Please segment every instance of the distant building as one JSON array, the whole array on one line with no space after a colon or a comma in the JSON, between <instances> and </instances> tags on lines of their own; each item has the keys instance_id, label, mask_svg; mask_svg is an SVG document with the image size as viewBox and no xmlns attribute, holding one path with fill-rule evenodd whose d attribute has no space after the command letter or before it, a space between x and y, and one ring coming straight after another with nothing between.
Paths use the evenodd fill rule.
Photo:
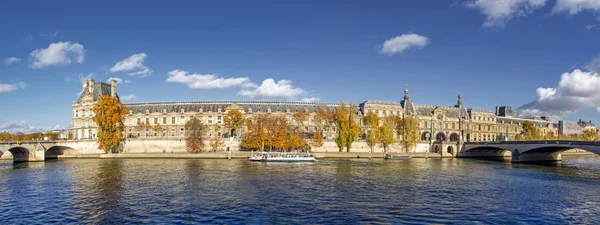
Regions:
<instances>
[{"instance_id":1,"label":"distant building","mask_svg":"<svg viewBox=\"0 0 600 225\"><path fill-rule=\"evenodd\" d=\"M583 128L577 123L576 122L572 122L562 121L562 120L558 122L559 127L558 131L559 135L567 135L580 134L583 132Z\"/></svg>"},{"instance_id":2,"label":"distant building","mask_svg":"<svg viewBox=\"0 0 600 225\"><path fill-rule=\"evenodd\" d=\"M357 116L357 123L362 124L361 118L370 112L377 114L381 117L390 116L415 116L419 122L421 146L430 146L432 152L457 149L456 143L463 141L492 141L515 140L516 136L522 132L523 123L527 121L539 128L543 135L549 135L581 133L583 129L594 127L590 122L569 123L564 121L554 122L550 121L548 117L518 116L510 106L497 106L495 112L481 109L466 109L459 94L456 105L446 106L422 105L413 103L409 97L408 90L404 90L404 98L399 102L367 100L359 104L354 112ZM303 110L307 111L310 117L304 125L303 130L309 134L316 132L316 125L314 121L315 111L320 109L335 112L340 104L293 102L241 101L199 101L195 102L165 102L125 104L129 111L125 123L125 138L173 138L180 139L185 136L184 126L186 121L192 118L196 118L208 125L217 124L217 130L212 131L207 135L217 135L221 137L229 137L232 132L224 126L224 115L231 110L239 110L247 119L263 113L283 115L291 123L295 122L292 118L293 113ZM73 103L72 117L73 121L72 127L73 138L80 139L97 139L97 127L92 120L93 115L92 108L94 103L103 95L110 95L118 99L116 81L108 84L91 80L83 82L81 95L77 101ZM336 126L330 126L323 131L323 136L330 140L336 138ZM241 127L238 133L243 135L245 128ZM424 151L430 148L421 147ZM151 127L161 127L156 129ZM434 143L444 143L438 145Z\"/></svg>"},{"instance_id":3,"label":"distant building","mask_svg":"<svg viewBox=\"0 0 600 225\"><path fill-rule=\"evenodd\" d=\"M590 121L586 122L587 121L582 121L580 118L579 121L576 123L584 130L597 130L596 126Z\"/></svg>"}]
</instances>

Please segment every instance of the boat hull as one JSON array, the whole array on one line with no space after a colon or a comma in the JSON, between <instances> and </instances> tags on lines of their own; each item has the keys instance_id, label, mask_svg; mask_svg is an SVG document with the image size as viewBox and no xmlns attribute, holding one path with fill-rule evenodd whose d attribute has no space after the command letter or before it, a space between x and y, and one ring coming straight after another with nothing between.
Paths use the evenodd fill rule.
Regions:
<instances>
[{"instance_id":1,"label":"boat hull","mask_svg":"<svg viewBox=\"0 0 600 225\"><path fill-rule=\"evenodd\" d=\"M384 159L389 160L406 160L411 159L411 156L400 156L386 155L384 158Z\"/></svg>"},{"instance_id":2,"label":"boat hull","mask_svg":"<svg viewBox=\"0 0 600 225\"><path fill-rule=\"evenodd\" d=\"M269 152L261 152L249 157L249 161L272 162L313 162L316 160L315 157L307 153L283 153L277 152L273 153Z\"/></svg>"},{"instance_id":3,"label":"boat hull","mask_svg":"<svg viewBox=\"0 0 600 225\"><path fill-rule=\"evenodd\" d=\"M313 162L317 160L314 158L270 158L262 159L264 158L258 159L256 159L250 158L249 161L269 162Z\"/></svg>"}]
</instances>

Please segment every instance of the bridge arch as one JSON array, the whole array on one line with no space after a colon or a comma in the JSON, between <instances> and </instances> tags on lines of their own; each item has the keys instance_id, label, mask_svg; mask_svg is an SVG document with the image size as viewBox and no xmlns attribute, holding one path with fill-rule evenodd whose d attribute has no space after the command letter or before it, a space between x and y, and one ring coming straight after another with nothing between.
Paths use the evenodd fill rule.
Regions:
<instances>
[{"instance_id":1,"label":"bridge arch","mask_svg":"<svg viewBox=\"0 0 600 225\"><path fill-rule=\"evenodd\" d=\"M57 159L58 157L58 155L67 155L75 153L75 149L72 148L67 146L52 146L45 151L45 154L44 159L46 160L50 160Z\"/></svg>"},{"instance_id":2,"label":"bridge arch","mask_svg":"<svg viewBox=\"0 0 600 225\"><path fill-rule=\"evenodd\" d=\"M28 161L29 157L30 159L31 152L29 149L21 146L17 146L9 149L8 150L12 155L14 163L15 162L23 162Z\"/></svg>"}]
</instances>

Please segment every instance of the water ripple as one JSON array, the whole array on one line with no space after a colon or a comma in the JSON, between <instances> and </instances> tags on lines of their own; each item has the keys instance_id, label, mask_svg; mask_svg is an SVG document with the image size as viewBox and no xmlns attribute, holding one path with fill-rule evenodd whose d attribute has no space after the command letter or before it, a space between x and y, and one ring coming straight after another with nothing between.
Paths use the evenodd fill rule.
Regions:
<instances>
[{"instance_id":1,"label":"water ripple","mask_svg":"<svg viewBox=\"0 0 600 225\"><path fill-rule=\"evenodd\" d=\"M596 194L600 187L600 157L576 157L564 159L563 163L546 165L507 164L500 162L454 159L412 159L408 161L358 160L322 160L315 163L253 163L242 160L159 159L70 160L42 163L26 163L13 166L11 162L0 161L0 224L90 224L150 223L155 224L396 224L594 224L599 224L600 200Z\"/></svg>"}]
</instances>

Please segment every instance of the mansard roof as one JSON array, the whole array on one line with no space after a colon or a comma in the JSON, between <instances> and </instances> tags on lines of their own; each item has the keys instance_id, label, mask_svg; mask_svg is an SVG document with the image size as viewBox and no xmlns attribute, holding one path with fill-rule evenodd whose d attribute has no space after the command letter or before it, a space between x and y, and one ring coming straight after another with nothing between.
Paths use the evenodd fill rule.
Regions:
<instances>
[{"instance_id":1,"label":"mansard roof","mask_svg":"<svg viewBox=\"0 0 600 225\"><path fill-rule=\"evenodd\" d=\"M220 109L222 113L231 106L236 105L246 112L251 112L255 113L260 112L268 112L270 107L271 112L286 112L289 108L289 112L293 113L305 109L309 112L313 112L319 109L325 109L331 111L335 111L339 104L317 103L295 102L279 102L257 101L200 101L196 102L168 102L146 103L125 104L131 113L146 113L146 109L150 113L158 112L162 113L165 109L167 113L174 112L181 112L182 108L186 112L210 112L208 111L216 112Z\"/></svg>"},{"instance_id":2,"label":"mansard roof","mask_svg":"<svg viewBox=\"0 0 600 225\"><path fill-rule=\"evenodd\" d=\"M101 96L106 95L111 95L111 85L106 83L99 82L95 82L93 85L92 91L93 101L97 101ZM83 88L80 97L78 98L77 103L81 103L82 99L88 94L91 92L89 90L86 85L86 88ZM117 98L119 98L118 96L117 94Z\"/></svg>"},{"instance_id":3,"label":"mansard roof","mask_svg":"<svg viewBox=\"0 0 600 225\"><path fill-rule=\"evenodd\" d=\"M458 119L460 114L461 109L460 107L448 106L444 106L424 105L415 105L416 107L417 115L420 116L431 116L433 110L437 108L439 108L443 109L447 118L454 118Z\"/></svg>"},{"instance_id":4,"label":"mansard roof","mask_svg":"<svg viewBox=\"0 0 600 225\"><path fill-rule=\"evenodd\" d=\"M539 125L543 125L554 124L553 122L544 120L540 118L530 117L529 118L525 117L512 117L498 116L497 115L496 120L501 123L504 122L514 122L518 123L526 121L528 121L534 124Z\"/></svg>"}]
</instances>

